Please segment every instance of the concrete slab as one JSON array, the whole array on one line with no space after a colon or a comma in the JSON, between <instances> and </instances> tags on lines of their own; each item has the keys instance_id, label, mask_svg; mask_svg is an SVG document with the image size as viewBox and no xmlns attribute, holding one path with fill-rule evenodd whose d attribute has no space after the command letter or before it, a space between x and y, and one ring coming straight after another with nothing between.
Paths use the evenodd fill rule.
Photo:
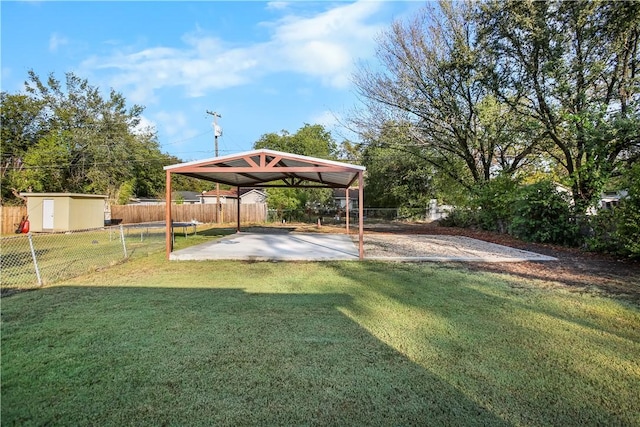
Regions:
<instances>
[{"instance_id":1,"label":"concrete slab","mask_svg":"<svg viewBox=\"0 0 640 427\"><path fill-rule=\"evenodd\" d=\"M267 261L303 261L358 260L358 249L349 236L344 234L296 233L284 233L274 234L241 232L224 238L172 252L169 260L244 260Z\"/></svg>"},{"instance_id":2,"label":"concrete slab","mask_svg":"<svg viewBox=\"0 0 640 427\"><path fill-rule=\"evenodd\" d=\"M358 260L357 235L289 232L270 233L258 232L241 232L227 237L176 251L170 254L170 260L239 260L262 261L313 261ZM372 260L406 262L423 262L427 261L444 262L511 262L534 261L553 261L557 258L461 236L413 235L387 234L366 234L364 241L365 260Z\"/></svg>"}]
</instances>

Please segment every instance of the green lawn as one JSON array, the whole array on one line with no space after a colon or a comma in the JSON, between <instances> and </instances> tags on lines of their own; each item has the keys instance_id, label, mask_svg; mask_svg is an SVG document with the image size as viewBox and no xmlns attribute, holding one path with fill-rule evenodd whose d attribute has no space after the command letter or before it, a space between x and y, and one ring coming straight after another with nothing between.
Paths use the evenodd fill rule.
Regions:
<instances>
[{"instance_id":1,"label":"green lawn","mask_svg":"<svg viewBox=\"0 0 640 427\"><path fill-rule=\"evenodd\" d=\"M392 264L365 262L321 263L165 262L163 252L41 289L17 294L2 299L2 425L546 425L640 425L640 308L631 304L596 295L570 292L545 284L468 271L460 266L432 264Z\"/></svg>"}]
</instances>

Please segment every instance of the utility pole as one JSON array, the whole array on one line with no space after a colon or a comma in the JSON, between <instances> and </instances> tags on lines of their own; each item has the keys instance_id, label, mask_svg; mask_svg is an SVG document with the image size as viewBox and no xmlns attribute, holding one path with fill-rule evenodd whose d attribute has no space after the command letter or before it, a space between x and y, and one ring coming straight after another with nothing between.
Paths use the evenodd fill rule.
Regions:
<instances>
[{"instance_id":1,"label":"utility pole","mask_svg":"<svg viewBox=\"0 0 640 427\"><path fill-rule=\"evenodd\" d=\"M215 157L218 157L218 137L221 136L222 132L221 128L217 125L217 118L222 116L218 113L207 110L207 114L213 116L214 146L215 144ZM216 197L217 213L216 217L219 224L223 222L222 213L222 206L220 202L220 194L219 183L216 183Z\"/></svg>"}]
</instances>

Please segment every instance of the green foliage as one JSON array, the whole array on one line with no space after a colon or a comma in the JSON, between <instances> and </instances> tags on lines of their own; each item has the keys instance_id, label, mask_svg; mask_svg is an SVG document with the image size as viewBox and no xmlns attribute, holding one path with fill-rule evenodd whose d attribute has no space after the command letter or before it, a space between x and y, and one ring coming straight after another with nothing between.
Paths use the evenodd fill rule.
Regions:
<instances>
[{"instance_id":1,"label":"green foliage","mask_svg":"<svg viewBox=\"0 0 640 427\"><path fill-rule=\"evenodd\" d=\"M104 97L97 88L72 73L66 73L64 85L51 74L45 82L31 70L25 86L25 94L10 94L3 92L1 97L2 127L2 204L15 202L13 193L28 190L52 192L62 191L106 194L114 201L120 189L125 183L132 183L135 194L139 196L153 196L163 192L165 184L163 166L174 163L176 159L161 152L154 130L139 128L143 108L137 105L127 108L126 101L122 95L112 90Z\"/></svg>"},{"instance_id":2,"label":"green foliage","mask_svg":"<svg viewBox=\"0 0 640 427\"><path fill-rule=\"evenodd\" d=\"M413 209L426 207L430 199L437 198L438 192L433 179L436 169L425 159L426 151L423 147L410 147L403 143L408 138L408 130L407 126L393 122L387 122L379 133L368 135L362 150L361 157L362 164L368 169L365 178L366 197L365 202L367 206L373 207L406 208Z\"/></svg>"},{"instance_id":3,"label":"green foliage","mask_svg":"<svg viewBox=\"0 0 640 427\"><path fill-rule=\"evenodd\" d=\"M555 184L550 181L541 181L528 185L521 185L518 181L505 176L500 176L478 188L468 207L458 207L440 222L443 226L476 227L487 230L510 234L521 239L534 242L573 245L578 242L578 229L569 200L557 190Z\"/></svg>"},{"instance_id":4,"label":"green foliage","mask_svg":"<svg viewBox=\"0 0 640 427\"><path fill-rule=\"evenodd\" d=\"M68 171L68 166L70 161L67 143L67 131L60 134L49 134L41 139L24 154L23 161L23 170L19 172L14 171L8 176L6 181L9 185L23 190L30 189L37 192L57 192L65 190L65 182Z\"/></svg>"},{"instance_id":5,"label":"green foliage","mask_svg":"<svg viewBox=\"0 0 640 427\"><path fill-rule=\"evenodd\" d=\"M438 174L469 190L474 186L490 180L497 169L510 176L524 165L528 157L539 142L539 135L531 121L516 120L511 110L515 108L494 95L492 85L487 78L491 71L492 61L487 58L484 49L478 43L479 23L474 17L479 5L473 2L454 2L440 1L437 7L430 3L405 22L395 21L379 40L377 51L378 66L361 68L354 79L357 92L365 103L368 117L353 120L363 134L383 133L390 122L402 122L405 129L401 138L395 138L394 145L410 150L419 149L424 164L435 169ZM381 117L387 119L381 124Z\"/></svg>"},{"instance_id":6,"label":"green foliage","mask_svg":"<svg viewBox=\"0 0 640 427\"><path fill-rule=\"evenodd\" d=\"M284 218L285 211L286 212L301 210L305 205L307 201L307 193L298 188L267 188L268 199L267 202L270 209L276 209L279 220L286 219L291 220L291 218Z\"/></svg>"},{"instance_id":7,"label":"green foliage","mask_svg":"<svg viewBox=\"0 0 640 427\"><path fill-rule=\"evenodd\" d=\"M624 181L627 185L628 196L621 201L620 207L617 213L617 222L618 228L617 233L622 244L623 248L622 252L634 258L640 258L640 163L636 163L625 172Z\"/></svg>"},{"instance_id":8,"label":"green foliage","mask_svg":"<svg viewBox=\"0 0 640 427\"><path fill-rule=\"evenodd\" d=\"M478 224L482 229L506 233L513 216L513 207L517 197L518 182L507 175L501 175L488 182L479 185L476 191L475 196L472 200L471 205L476 213Z\"/></svg>"},{"instance_id":9,"label":"green foliage","mask_svg":"<svg viewBox=\"0 0 640 427\"><path fill-rule=\"evenodd\" d=\"M135 195L134 189L135 187L135 180L130 180L123 183L120 187L117 194L117 203L120 205L124 205L128 203L131 197Z\"/></svg>"},{"instance_id":10,"label":"green foliage","mask_svg":"<svg viewBox=\"0 0 640 427\"><path fill-rule=\"evenodd\" d=\"M366 196L366 206L379 207L425 207L435 195L432 180L433 175L432 168L417 156L404 150L374 146L370 146L365 149L363 156L363 163L367 168L367 173L365 178Z\"/></svg>"},{"instance_id":11,"label":"green foliage","mask_svg":"<svg viewBox=\"0 0 640 427\"><path fill-rule=\"evenodd\" d=\"M477 210L471 209L467 207L457 207L448 214L448 215L440 220L439 224L446 227L477 228L479 223Z\"/></svg>"},{"instance_id":12,"label":"green foliage","mask_svg":"<svg viewBox=\"0 0 640 427\"><path fill-rule=\"evenodd\" d=\"M587 248L591 250L611 253L634 258L640 258L640 164L635 164L626 169L620 184L628 193L614 209L601 211L590 219L591 234L587 240Z\"/></svg>"},{"instance_id":13,"label":"green foliage","mask_svg":"<svg viewBox=\"0 0 640 427\"><path fill-rule=\"evenodd\" d=\"M330 133L321 125L317 125L304 124L295 134L291 134L283 130L280 134L274 133L270 133L262 135L259 140L255 142L254 149L260 149L264 148L273 150L314 157L329 159L335 159L337 155L337 145Z\"/></svg>"},{"instance_id":14,"label":"green foliage","mask_svg":"<svg viewBox=\"0 0 640 427\"><path fill-rule=\"evenodd\" d=\"M488 54L492 55L494 91L498 97L514 107L513 112L518 120L535 120L544 131L548 143L541 147L550 154L556 165L560 165L571 182L572 194L577 212L583 214L593 205L609 179L620 171L627 153L637 150L640 125L640 89L638 51L640 47L640 2L625 2L501 1L493 0L481 4L478 16L481 30L480 39Z\"/></svg>"},{"instance_id":15,"label":"green foliage","mask_svg":"<svg viewBox=\"0 0 640 427\"><path fill-rule=\"evenodd\" d=\"M549 243L569 245L575 244L578 239L578 230L569 201L561 193L556 190L554 183L547 181L541 181L537 183L521 187L517 193L518 199L514 202L510 227L511 232L514 236L524 240L542 243Z\"/></svg>"},{"instance_id":16,"label":"green foliage","mask_svg":"<svg viewBox=\"0 0 640 427\"><path fill-rule=\"evenodd\" d=\"M284 130L280 134L274 133L263 134L259 140L254 143L254 149L268 149L313 157L328 159L335 159L338 154L338 148L330 133L321 125L314 125L306 124L293 135ZM288 188L284 189L272 188L267 190L269 198L269 206L277 210L280 217L283 212L297 210L303 213L305 208L327 205L331 199L331 191L327 189L312 189Z\"/></svg>"},{"instance_id":17,"label":"green foliage","mask_svg":"<svg viewBox=\"0 0 640 427\"><path fill-rule=\"evenodd\" d=\"M621 247L621 243L618 237L617 230L617 218L618 209L614 210L602 210L588 219L589 225L589 232L585 239L584 245L585 249L596 252L609 253L613 254L618 253Z\"/></svg>"}]
</instances>

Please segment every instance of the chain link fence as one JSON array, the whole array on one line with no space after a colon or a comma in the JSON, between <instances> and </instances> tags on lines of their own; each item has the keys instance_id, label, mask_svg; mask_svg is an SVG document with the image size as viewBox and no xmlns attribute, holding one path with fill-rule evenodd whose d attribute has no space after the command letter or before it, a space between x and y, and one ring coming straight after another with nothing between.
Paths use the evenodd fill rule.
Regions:
<instances>
[{"instance_id":1,"label":"chain link fence","mask_svg":"<svg viewBox=\"0 0 640 427\"><path fill-rule=\"evenodd\" d=\"M0 289L3 293L10 290L33 288L80 275L116 264L130 258L145 256L164 249L165 245L165 226L156 224L145 224L132 226L120 226L89 230L55 233L22 234L14 236L2 237L0 243Z\"/></svg>"},{"instance_id":2,"label":"chain link fence","mask_svg":"<svg viewBox=\"0 0 640 427\"><path fill-rule=\"evenodd\" d=\"M432 206L428 206L424 208L363 208L363 220L365 224L374 223L382 221L419 221L439 219L447 215L447 211L442 207ZM334 208L321 210L305 209L281 210L268 209L267 223L286 222L302 222L315 223L320 219L322 223L329 224L340 224L345 222L346 210ZM349 210L350 221L357 222L359 213L358 208L353 208Z\"/></svg>"}]
</instances>

